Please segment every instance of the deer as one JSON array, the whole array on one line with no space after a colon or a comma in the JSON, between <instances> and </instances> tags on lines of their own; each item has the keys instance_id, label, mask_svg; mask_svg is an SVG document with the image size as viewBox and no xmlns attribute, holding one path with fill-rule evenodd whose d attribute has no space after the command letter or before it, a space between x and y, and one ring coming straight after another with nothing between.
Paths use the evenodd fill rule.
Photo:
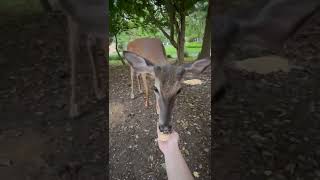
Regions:
<instances>
[{"instance_id":1,"label":"deer","mask_svg":"<svg viewBox=\"0 0 320 180\"><path fill-rule=\"evenodd\" d=\"M99 100L106 98L106 92L102 91L101 82L99 78L99 69L97 66L97 61L107 61L104 57L107 47L108 42L107 25L107 1L103 0L95 0L91 1L87 0L40 0L46 10L60 10L67 17L68 41L68 45L69 57L71 61L71 76L70 81L71 91L70 102L69 117L74 118L80 115L79 107L77 103L76 92L77 79L76 75L77 61L80 48L80 35L84 35L85 44L86 50L89 56L89 60L91 65L93 80L93 86L96 98Z\"/></svg>"},{"instance_id":2,"label":"deer","mask_svg":"<svg viewBox=\"0 0 320 180\"><path fill-rule=\"evenodd\" d=\"M128 43L127 47L127 51L134 52L145 58L149 60L148 63L159 64L167 64L169 63L166 58L165 55L165 50L163 45L160 39L154 38L139 38L141 39L136 39ZM150 103L149 100L149 90L147 80L147 73L137 73L134 68L130 65L131 93L130 95L131 99L134 99L134 86L133 84L134 80L134 76L136 76L139 90L140 94L142 92L141 88L140 77L142 78L143 85L145 90L144 103L145 107L148 107ZM156 112L159 113L159 111Z\"/></svg>"},{"instance_id":3,"label":"deer","mask_svg":"<svg viewBox=\"0 0 320 180\"><path fill-rule=\"evenodd\" d=\"M320 1L314 0L307 0L303 1L297 0L265 0L262 7L259 3L260 10L258 13L249 15L243 17L244 12L219 14L212 17L213 33L214 58L213 65L213 81L215 85L212 90L214 99L220 99L227 88L228 82L224 72L224 68L236 68L232 62L226 62L226 58L233 44L246 38L250 37L250 43L254 43L260 46L273 50L278 50L282 48L286 40L293 35L294 35L300 26L319 9ZM248 17L255 17L250 19Z\"/></svg>"},{"instance_id":4,"label":"deer","mask_svg":"<svg viewBox=\"0 0 320 180\"><path fill-rule=\"evenodd\" d=\"M154 80L154 84L153 89L156 99L156 109L159 116L158 123L158 127L160 131L165 134L168 134L172 132L172 124L171 126L172 113L175 103L176 98L182 89L182 82L183 78L186 73L190 73L199 74L203 72L211 63L210 57L202 59L197 60L192 63L180 65L176 65L170 64L168 60L166 60L163 45L159 39L151 38L141 38L133 41L129 43L127 51L123 51L123 54L126 60L134 72L143 76L147 75L151 76ZM147 82L143 81L146 88ZM146 78L141 78L144 80Z\"/></svg>"}]
</instances>

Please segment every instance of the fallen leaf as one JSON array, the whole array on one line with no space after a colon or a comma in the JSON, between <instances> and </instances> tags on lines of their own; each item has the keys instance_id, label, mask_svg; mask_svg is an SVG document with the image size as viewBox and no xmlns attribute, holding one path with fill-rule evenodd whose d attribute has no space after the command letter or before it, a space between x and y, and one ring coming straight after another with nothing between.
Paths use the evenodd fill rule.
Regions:
<instances>
[{"instance_id":1,"label":"fallen leaf","mask_svg":"<svg viewBox=\"0 0 320 180\"><path fill-rule=\"evenodd\" d=\"M193 173L194 177L199 178L200 176L198 172L194 171Z\"/></svg>"},{"instance_id":2,"label":"fallen leaf","mask_svg":"<svg viewBox=\"0 0 320 180\"><path fill-rule=\"evenodd\" d=\"M193 79L189 80L185 80L183 83L190 85L201 85L203 82L201 80L197 79Z\"/></svg>"}]
</instances>

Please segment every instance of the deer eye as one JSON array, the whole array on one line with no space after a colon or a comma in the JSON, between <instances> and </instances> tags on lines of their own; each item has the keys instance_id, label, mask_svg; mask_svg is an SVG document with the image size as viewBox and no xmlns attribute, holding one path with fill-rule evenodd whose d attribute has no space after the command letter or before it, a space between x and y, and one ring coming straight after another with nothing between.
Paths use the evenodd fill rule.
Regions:
<instances>
[{"instance_id":1,"label":"deer eye","mask_svg":"<svg viewBox=\"0 0 320 180\"><path fill-rule=\"evenodd\" d=\"M177 94L181 93L181 89L182 91L181 87L177 92Z\"/></svg>"},{"instance_id":2,"label":"deer eye","mask_svg":"<svg viewBox=\"0 0 320 180\"><path fill-rule=\"evenodd\" d=\"M156 86L153 86L153 89L155 93L159 93L159 92Z\"/></svg>"}]
</instances>

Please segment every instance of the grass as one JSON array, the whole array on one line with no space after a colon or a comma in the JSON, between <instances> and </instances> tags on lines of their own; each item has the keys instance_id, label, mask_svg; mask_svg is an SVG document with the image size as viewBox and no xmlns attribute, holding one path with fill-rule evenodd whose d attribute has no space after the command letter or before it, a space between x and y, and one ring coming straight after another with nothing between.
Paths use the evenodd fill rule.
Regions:
<instances>
[{"instance_id":1,"label":"grass","mask_svg":"<svg viewBox=\"0 0 320 180\"><path fill-rule=\"evenodd\" d=\"M190 44L189 42L185 44L185 52L189 55L187 56L195 57L193 58L197 57L197 56L201 50L201 43L195 42L191 42ZM169 46L165 46L166 54L172 56L170 57L175 58L177 57L176 50L172 45L167 45Z\"/></svg>"},{"instance_id":2,"label":"grass","mask_svg":"<svg viewBox=\"0 0 320 180\"><path fill-rule=\"evenodd\" d=\"M193 42L189 43L189 42L185 44L185 51L188 55L188 57L185 57L184 61L186 62L190 62L194 61L201 50L201 46L202 44L197 42ZM176 50L172 45L167 45L169 46L165 46L165 48L167 56L170 55L170 58L168 58L170 62L174 62L177 57ZM109 64L112 65L122 65L122 64L117 54L115 53L110 55L109 56Z\"/></svg>"},{"instance_id":3,"label":"grass","mask_svg":"<svg viewBox=\"0 0 320 180\"><path fill-rule=\"evenodd\" d=\"M116 60L120 61L119 57L117 53L116 53L109 55L109 61L112 61Z\"/></svg>"},{"instance_id":4,"label":"grass","mask_svg":"<svg viewBox=\"0 0 320 180\"><path fill-rule=\"evenodd\" d=\"M122 66L123 65L121 61L118 59L116 60L109 60L109 65L114 66Z\"/></svg>"},{"instance_id":5,"label":"grass","mask_svg":"<svg viewBox=\"0 0 320 180\"><path fill-rule=\"evenodd\" d=\"M116 58L118 59L109 59L109 65L112 66L121 66L123 65L121 61L119 60L121 59ZM195 60L193 57L186 57L184 60L185 63L192 62ZM168 60L170 63L174 63L175 61L175 59L173 58L168 58Z\"/></svg>"}]
</instances>

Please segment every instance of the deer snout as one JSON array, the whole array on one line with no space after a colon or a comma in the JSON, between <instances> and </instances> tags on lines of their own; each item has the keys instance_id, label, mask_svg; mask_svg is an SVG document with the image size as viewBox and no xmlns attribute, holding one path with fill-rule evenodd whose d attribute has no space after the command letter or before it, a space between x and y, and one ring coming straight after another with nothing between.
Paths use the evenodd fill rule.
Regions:
<instances>
[{"instance_id":1,"label":"deer snout","mask_svg":"<svg viewBox=\"0 0 320 180\"><path fill-rule=\"evenodd\" d=\"M169 100L160 99L159 104L160 108L159 121L159 128L160 132L167 134L171 133L172 131L172 129L171 122L173 118L172 113L172 106L168 102Z\"/></svg>"},{"instance_id":2,"label":"deer snout","mask_svg":"<svg viewBox=\"0 0 320 180\"><path fill-rule=\"evenodd\" d=\"M159 128L160 132L165 133L163 134L167 134L171 133L172 129L172 126L170 125L159 125Z\"/></svg>"}]
</instances>

